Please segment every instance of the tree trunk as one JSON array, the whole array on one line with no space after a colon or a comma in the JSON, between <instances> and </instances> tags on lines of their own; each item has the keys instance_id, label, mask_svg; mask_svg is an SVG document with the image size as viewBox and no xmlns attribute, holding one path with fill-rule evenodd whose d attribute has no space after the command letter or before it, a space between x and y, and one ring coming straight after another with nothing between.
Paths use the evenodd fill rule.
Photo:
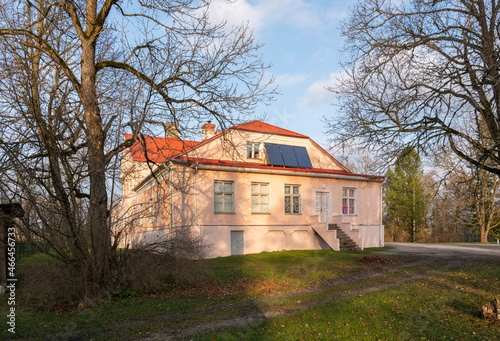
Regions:
<instances>
[{"instance_id":1,"label":"tree trunk","mask_svg":"<svg viewBox=\"0 0 500 341\"><path fill-rule=\"evenodd\" d=\"M482 227L481 226L480 233L480 242L483 243L488 243L488 235L489 231L484 231L486 230Z\"/></svg>"},{"instance_id":2,"label":"tree trunk","mask_svg":"<svg viewBox=\"0 0 500 341\"><path fill-rule=\"evenodd\" d=\"M108 222L106 180L106 164L104 146L106 137L103 128L103 124L97 97L96 84L95 57L95 41L82 41L82 69L81 98L84 110L89 161L88 165L90 188L88 227L91 244L91 261L89 274L99 290L105 289L109 282L112 259L111 246L111 230Z\"/></svg>"}]
</instances>

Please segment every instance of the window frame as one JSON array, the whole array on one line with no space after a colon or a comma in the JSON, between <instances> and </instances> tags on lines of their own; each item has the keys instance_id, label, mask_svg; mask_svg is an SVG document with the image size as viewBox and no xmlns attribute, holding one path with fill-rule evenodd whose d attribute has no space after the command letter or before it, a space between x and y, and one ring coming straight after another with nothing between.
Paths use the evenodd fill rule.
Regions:
<instances>
[{"instance_id":1,"label":"window frame","mask_svg":"<svg viewBox=\"0 0 500 341\"><path fill-rule=\"evenodd\" d=\"M354 216L357 215L357 188L349 187L343 187L342 190L342 215L350 216ZM353 208L353 213L349 213L351 207L350 203L350 199L354 201ZM344 200L347 200L347 206L344 206ZM350 191L351 191L355 192L353 196L350 195ZM345 212L344 208L348 208ZM343 194L347 193L347 195L346 196Z\"/></svg>"},{"instance_id":2,"label":"window frame","mask_svg":"<svg viewBox=\"0 0 500 341\"><path fill-rule=\"evenodd\" d=\"M285 184L284 187L284 213L287 215L301 215L302 213L302 196L301 185L297 184ZM298 198L298 212L294 212L294 198ZM287 197L289 197L290 198L290 202L291 212L287 212ZM298 194L294 194L293 191L294 187L298 188ZM290 193L286 193L286 188L290 186Z\"/></svg>"},{"instance_id":3,"label":"window frame","mask_svg":"<svg viewBox=\"0 0 500 341\"><path fill-rule=\"evenodd\" d=\"M251 210L251 214L270 214L270 202L271 204L270 195L270 183L264 182L251 182L251 203L250 202ZM255 197L259 198L258 203L257 203L260 209L262 208L263 205L267 205L267 211L263 211L261 210L258 212L254 212L253 208L254 208L253 198ZM257 193L253 193L252 188L255 184L259 186L259 192ZM262 185L266 185L267 187L267 193L264 193L260 191ZM263 204L261 199L263 198L266 197L267 199L267 203Z\"/></svg>"},{"instance_id":4,"label":"window frame","mask_svg":"<svg viewBox=\"0 0 500 341\"><path fill-rule=\"evenodd\" d=\"M214 180L214 214L234 214L235 212L235 183L234 181L222 180ZM221 194L222 198L223 210L221 211L217 211L216 201L216 197ZM226 195L231 197L232 209L231 211L227 211L226 208L226 203L225 199ZM226 183L230 183L232 187L232 191L231 192L227 192L224 190L224 186ZM221 183L222 185L222 191L216 191L216 183Z\"/></svg>"},{"instance_id":5,"label":"window frame","mask_svg":"<svg viewBox=\"0 0 500 341\"><path fill-rule=\"evenodd\" d=\"M263 150L260 143L247 141L246 148L246 158L249 159L262 160L262 156ZM257 150L255 150L255 147L257 147ZM258 155L257 157L254 155Z\"/></svg>"}]
</instances>

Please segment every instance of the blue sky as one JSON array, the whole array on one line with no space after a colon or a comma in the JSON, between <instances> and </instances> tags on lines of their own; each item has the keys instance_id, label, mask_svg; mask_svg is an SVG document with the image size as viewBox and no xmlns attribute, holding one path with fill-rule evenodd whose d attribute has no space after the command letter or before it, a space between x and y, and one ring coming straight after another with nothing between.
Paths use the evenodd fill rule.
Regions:
<instances>
[{"instance_id":1,"label":"blue sky","mask_svg":"<svg viewBox=\"0 0 500 341\"><path fill-rule=\"evenodd\" d=\"M340 22L347 17L349 8L355 4L355 0L333 1L307 0L237 0L232 3L222 0L213 0L210 15L212 21L228 20L229 26L249 22L258 41L265 44L262 50L264 60L273 65L268 72L276 78L275 84L279 86L280 95L268 106L261 106L256 115L265 115L265 121L309 136L326 148L328 137L325 133L326 128L321 119L325 116L333 116L337 110L331 105L334 101L333 94L324 88L334 83L335 76L341 72L339 62L343 57L341 52L343 41L340 35Z\"/></svg>"}]
</instances>

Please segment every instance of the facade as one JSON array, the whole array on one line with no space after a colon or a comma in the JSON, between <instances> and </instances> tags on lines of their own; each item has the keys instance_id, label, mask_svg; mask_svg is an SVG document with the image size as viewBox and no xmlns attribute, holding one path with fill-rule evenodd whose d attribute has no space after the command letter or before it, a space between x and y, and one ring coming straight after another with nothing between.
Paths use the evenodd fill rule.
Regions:
<instances>
[{"instance_id":1,"label":"facade","mask_svg":"<svg viewBox=\"0 0 500 341\"><path fill-rule=\"evenodd\" d=\"M124 233L123 246L166 238L180 231L187 231L210 247L208 257L224 256L282 250L321 249L341 250L346 239L355 243L358 249L383 246L383 227L381 223L381 190L384 177L354 174L307 136L258 121L251 121L220 132L215 132L215 125L208 123L202 127L202 141L188 141L179 139L174 133L165 138L143 137L123 154L121 167L122 199L115 212L116 228Z\"/></svg>"}]
</instances>

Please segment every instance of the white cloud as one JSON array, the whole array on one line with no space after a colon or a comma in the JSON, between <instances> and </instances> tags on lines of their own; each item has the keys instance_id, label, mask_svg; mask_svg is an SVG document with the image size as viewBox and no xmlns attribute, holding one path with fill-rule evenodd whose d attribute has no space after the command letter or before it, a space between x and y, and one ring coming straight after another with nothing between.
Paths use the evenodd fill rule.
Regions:
<instances>
[{"instance_id":1,"label":"white cloud","mask_svg":"<svg viewBox=\"0 0 500 341\"><path fill-rule=\"evenodd\" d=\"M331 73L327 79L318 80L312 83L306 91L305 96L301 98L300 107L305 107L320 104L330 103L334 101L335 94L327 89L333 86L338 82L339 73Z\"/></svg>"},{"instance_id":2,"label":"white cloud","mask_svg":"<svg viewBox=\"0 0 500 341\"><path fill-rule=\"evenodd\" d=\"M308 74L285 74L283 75L276 75L275 78L275 84L276 84L281 87L292 87L303 82L309 78L311 76Z\"/></svg>"},{"instance_id":3,"label":"white cloud","mask_svg":"<svg viewBox=\"0 0 500 341\"><path fill-rule=\"evenodd\" d=\"M256 29L260 28L263 25L266 14L262 9L263 8L254 7L245 0L231 2L224 0L215 0L210 4L209 12L210 20L215 23L219 23L223 21L227 21L229 27L241 25L243 23L249 22L252 27Z\"/></svg>"},{"instance_id":4,"label":"white cloud","mask_svg":"<svg viewBox=\"0 0 500 341\"><path fill-rule=\"evenodd\" d=\"M227 21L229 26L234 26L249 22L251 27L257 31L271 25L279 24L284 24L303 29L308 28L319 29L328 23L322 22L322 18L328 21L328 15L324 15L319 7L309 4L302 0L259 0L255 1L243 0L232 1L222 0L214 0L211 4L209 11L210 20L215 23Z\"/></svg>"}]
</instances>

